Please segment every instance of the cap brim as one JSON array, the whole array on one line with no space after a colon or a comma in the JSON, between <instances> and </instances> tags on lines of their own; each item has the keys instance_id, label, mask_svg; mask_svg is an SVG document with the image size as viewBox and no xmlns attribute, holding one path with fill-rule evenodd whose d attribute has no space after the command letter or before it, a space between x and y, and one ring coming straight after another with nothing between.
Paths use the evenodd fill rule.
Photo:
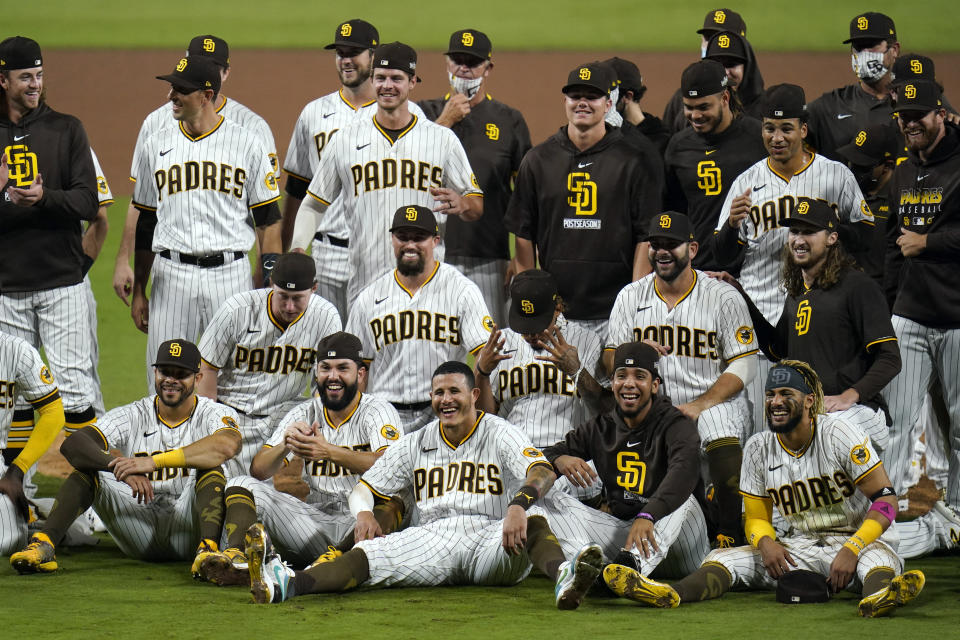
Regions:
<instances>
[{"instance_id":1,"label":"cap brim","mask_svg":"<svg viewBox=\"0 0 960 640\"><path fill-rule=\"evenodd\" d=\"M523 316L511 307L508 318L510 327L514 332L527 335L540 333L547 329L553 317L553 311L537 316Z\"/></svg>"},{"instance_id":2,"label":"cap brim","mask_svg":"<svg viewBox=\"0 0 960 640\"><path fill-rule=\"evenodd\" d=\"M203 86L180 76L177 76L173 74L169 74L161 76L156 76L156 79L164 81L186 88L195 89L193 90L205 88Z\"/></svg>"},{"instance_id":3,"label":"cap brim","mask_svg":"<svg viewBox=\"0 0 960 640\"><path fill-rule=\"evenodd\" d=\"M590 84L580 82L565 85L562 89L562 93L566 93L570 90L579 87L590 89L600 92L607 96L611 95L609 89L603 89L597 86Z\"/></svg>"},{"instance_id":4,"label":"cap brim","mask_svg":"<svg viewBox=\"0 0 960 640\"><path fill-rule=\"evenodd\" d=\"M398 225L390 228L389 231L391 233L404 229L414 230L421 231L432 234L433 236L437 236L440 234L435 230L429 230L423 227L415 225Z\"/></svg>"},{"instance_id":5,"label":"cap brim","mask_svg":"<svg viewBox=\"0 0 960 640\"><path fill-rule=\"evenodd\" d=\"M446 51L445 50L444 55L449 55L454 53L468 55L480 61L486 61L490 56L484 56L478 55L475 51L463 49L450 49Z\"/></svg>"},{"instance_id":6,"label":"cap brim","mask_svg":"<svg viewBox=\"0 0 960 640\"><path fill-rule=\"evenodd\" d=\"M364 49L375 48L371 45L368 45L361 43L349 41L339 40L334 42L323 47L323 48L328 50L333 49L339 46L350 47Z\"/></svg>"},{"instance_id":7,"label":"cap brim","mask_svg":"<svg viewBox=\"0 0 960 640\"><path fill-rule=\"evenodd\" d=\"M845 160L859 166L873 166L881 162L883 159L877 159L872 157L866 153L859 147L854 144L848 144L836 149L836 154Z\"/></svg>"}]
</instances>

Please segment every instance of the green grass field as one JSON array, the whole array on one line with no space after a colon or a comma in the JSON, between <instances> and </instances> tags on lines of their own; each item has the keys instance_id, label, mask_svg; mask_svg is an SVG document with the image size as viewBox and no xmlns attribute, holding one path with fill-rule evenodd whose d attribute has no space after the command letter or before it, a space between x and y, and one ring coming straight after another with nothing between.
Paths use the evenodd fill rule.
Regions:
<instances>
[{"instance_id":1,"label":"green grass field","mask_svg":"<svg viewBox=\"0 0 960 640\"><path fill-rule=\"evenodd\" d=\"M486 31L499 50L567 50L686 51L697 46L696 31L707 11L718 7L718 3L701 0L683 3L618 0L590 3L573 0L554 0L548 4L529 0L487 0L481 4L454 4L434 0L406 3L375 0L347 8L331 3L278 0L267 4L256 0L235 0L229 3L176 0L161 3L123 2L116 0L38 0L29 10L28 25L17 29L47 47L118 48L183 47L184 36L208 31L222 36L235 48L308 48L327 43L336 22L361 16L376 24L385 40L402 40L420 49L445 48L447 35L458 28L471 27ZM866 7L895 17L901 42L928 52L957 51L956 21L944 18L955 14L955 3L948 0L928 0L920 10L909 10L906 4L884 0L868 3L822 0L780 5L761 0L742 0L730 6L746 18L750 42L760 51L839 51L851 18Z\"/></svg>"}]
</instances>

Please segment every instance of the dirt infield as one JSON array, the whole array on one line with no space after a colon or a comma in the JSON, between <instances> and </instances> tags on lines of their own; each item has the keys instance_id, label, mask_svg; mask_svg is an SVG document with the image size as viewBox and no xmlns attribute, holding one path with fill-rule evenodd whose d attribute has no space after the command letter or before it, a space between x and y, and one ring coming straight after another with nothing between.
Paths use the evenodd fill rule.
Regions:
<instances>
[{"instance_id":1,"label":"dirt infield","mask_svg":"<svg viewBox=\"0 0 960 640\"><path fill-rule=\"evenodd\" d=\"M169 72L175 64L179 51L47 51L45 69L49 104L81 118L116 195L129 195L132 189L127 177L137 132L144 116L165 101L168 85L153 78ZM582 62L618 55L636 62L649 89L643 103L645 111L660 115L666 102L678 86L681 70L695 59L695 54L627 54L609 51L549 53L498 53L487 88L493 96L523 112L535 144L552 134L564 121L560 92L568 71ZM232 53L233 70L223 92L256 111L271 125L282 160L297 116L305 103L338 87L331 53L323 51L241 51ZM757 53L767 86L788 81L804 86L809 101L824 92L854 81L847 54L768 54ZM447 80L442 55L436 52L420 52L420 75L424 83L415 89L413 99L430 99L447 91ZM947 88L960 86L960 54L937 56L940 79Z\"/></svg>"}]
</instances>

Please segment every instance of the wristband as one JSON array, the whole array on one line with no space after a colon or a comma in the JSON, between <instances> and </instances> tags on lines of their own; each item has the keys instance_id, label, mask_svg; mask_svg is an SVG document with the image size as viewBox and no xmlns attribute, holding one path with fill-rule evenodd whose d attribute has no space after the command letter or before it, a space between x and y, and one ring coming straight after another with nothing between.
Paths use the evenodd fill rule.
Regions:
<instances>
[{"instance_id":1,"label":"wristband","mask_svg":"<svg viewBox=\"0 0 960 640\"><path fill-rule=\"evenodd\" d=\"M644 519L649 521L654 524L655 518L650 514L645 512L641 512L636 515L634 519Z\"/></svg>"},{"instance_id":2,"label":"wristband","mask_svg":"<svg viewBox=\"0 0 960 640\"><path fill-rule=\"evenodd\" d=\"M488 372L484 372L480 366L478 361L476 364L476 369L479 374L484 377L488 377L491 375L492 371Z\"/></svg>"},{"instance_id":3,"label":"wristband","mask_svg":"<svg viewBox=\"0 0 960 640\"><path fill-rule=\"evenodd\" d=\"M536 487L529 485L524 485L519 489L510 502L509 505L516 505L520 506L526 511L533 505L540 496L539 492Z\"/></svg>"},{"instance_id":4,"label":"wristband","mask_svg":"<svg viewBox=\"0 0 960 640\"><path fill-rule=\"evenodd\" d=\"M875 511L891 522L895 521L897 514L897 509L888 502L879 500L872 502L868 512Z\"/></svg>"},{"instance_id":5,"label":"wristband","mask_svg":"<svg viewBox=\"0 0 960 640\"><path fill-rule=\"evenodd\" d=\"M584 364L583 366L582 364L573 377L574 384L574 388L576 389L579 383L579 379L585 368Z\"/></svg>"},{"instance_id":6,"label":"wristband","mask_svg":"<svg viewBox=\"0 0 960 640\"><path fill-rule=\"evenodd\" d=\"M878 539L883 532L884 528L880 523L873 519L868 518L863 523L859 529L842 545L847 548L857 555L868 545Z\"/></svg>"},{"instance_id":7,"label":"wristband","mask_svg":"<svg viewBox=\"0 0 960 640\"><path fill-rule=\"evenodd\" d=\"M168 451L153 455L152 458L157 468L179 468L185 466L185 457L182 449L178 448L170 451Z\"/></svg>"}]
</instances>

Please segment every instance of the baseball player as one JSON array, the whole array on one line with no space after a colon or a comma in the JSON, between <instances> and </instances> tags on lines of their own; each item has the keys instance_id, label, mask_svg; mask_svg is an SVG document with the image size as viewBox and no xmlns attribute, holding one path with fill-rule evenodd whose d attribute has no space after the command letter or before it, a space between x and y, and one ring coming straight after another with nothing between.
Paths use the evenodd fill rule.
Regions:
<instances>
[{"instance_id":1,"label":"baseball player","mask_svg":"<svg viewBox=\"0 0 960 640\"><path fill-rule=\"evenodd\" d=\"M247 560L243 550L246 531L256 522L262 522L274 541L288 559L295 558L297 566L304 566L320 555L332 560L352 547L355 518L349 511L347 500L359 477L403 434L396 411L388 402L358 391L366 379L366 367L360 356L361 345L358 337L340 331L319 341L316 371L317 396L299 405L284 417L253 461L251 475L230 479L225 494L227 543L223 553L210 553L199 564L199 577L218 584L249 584ZM303 479L310 489L304 501L276 490L268 480L295 456L303 460ZM395 500L373 508L379 526L384 535L396 529L402 516L402 501Z\"/></svg>"},{"instance_id":2,"label":"baseball player","mask_svg":"<svg viewBox=\"0 0 960 640\"><path fill-rule=\"evenodd\" d=\"M612 73L606 64L594 62L572 69L563 90L568 123L547 141L533 148L523 160L505 220L506 227L516 235L516 259L519 271L533 268L537 262L556 279L560 294L567 306L566 319L602 334L616 293L629 282L650 270L642 237L646 218L660 208L661 185L652 180L636 150L616 127L608 130L603 117L611 106Z\"/></svg>"},{"instance_id":3,"label":"baseball player","mask_svg":"<svg viewBox=\"0 0 960 640\"><path fill-rule=\"evenodd\" d=\"M260 141L270 161L271 171L276 172L277 166L276 147L271 129L263 118L235 100L227 97L221 90L216 98L214 111L228 120L250 130ZM127 212L123 234L115 262L113 287L116 293L129 307L135 273L130 267L130 258L134 253L139 211L131 201ZM214 35L198 35L190 41L185 56L206 57L215 63L221 79L221 87L227 80L231 72L228 42ZM152 112L144 119L138 134L131 165L131 179L135 180L140 161L139 157L148 138L159 129L178 126L178 119L167 103ZM268 252L263 247L265 242L273 252L280 253L276 247L275 236L280 231L278 226L267 233L258 228L257 235L262 252ZM262 275L259 264L256 273ZM258 286L262 280L256 280Z\"/></svg>"},{"instance_id":4,"label":"baseball player","mask_svg":"<svg viewBox=\"0 0 960 640\"><path fill-rule=\"evenodd\" d=\"M737 33L723 31L716 33L709 38L704 59L716 60L724 67L732 99L739 103L739 110L754 118L760 117L764 90L762 79L756 71L756 62L752 48L745 37ZM759 78L759 83L753 80Z\"/></svg>"},{"instance_id":5,"label":"baseball player","mask_svg":"<svg viewBox=\"0 0 960 640\"><path fill-rule=\"evenodd\" d=\"M0 332L0 442L5 454L0 460L0 555L7 555L23 546L27 538L28 503L24 491L24 475L50 446L64 424L64 411L59 391L49 370L44 364L37 350L22 339ZM17 396L24 397L41 416L24 447L16 449L6 449Z\"/></svg>"},{"instance_id":6,"label":"baseball player","mask_svg":"<svg viewBox=\"0 0 960 640\"><path fill-rule=\"evenodd\" d=\"M906 141L909 158L896 168L890 182L891 216L897 223L892 227L887 262L902 260L892 322L899 341L902 370L884 390L893 422L890 441L885 455L893 485L901 495L904 491L912 446L911 430L920 416L924 396L938 380L949 418L949 468L946 503L955 508L960 506L960 378L956 364L960 361L960 297L952 283L959 265L955 240L960 223L960 130L946 121L939 86L929 81L914 81L898 89L898 123Z\"/></svg>"},{"instance_id":7,"label":"baseball player","mask_svg":"<svg viewBox=\"0 0 960 640\"><path fill-rule=\"evenodd\" d=\"M715 60L701 60L687 67L681 77L682 109L690 124L676 133L671 139L665 154L666 182L665 208L688 214L694 229L694 236L700 247L693 261L693 267L704 270L716 270L721 268L713 254L713 235L721 208L734 178L767 155L761 137L760 121L734 110L724 68Z\"/></svg>"},{"instance_id":8,"label":"baseball player","mask_svg":"<svg viewBox=\"0 0 960 640\"><path fill-rule=\"evenodd\" d=\"M444 361L453 358L465 359L468 354L474 354L486 343L493 324L477 286L451 266L439 262L434 255L440 241L436 218L430 208L413 205L400 207L395 213L390 231L397 269L376 278L359 296L352 307L346 330L362 339L364 360L371 366L366 390L389 400L398 411L405 432L415 431L431 420L428 372Z\"/></svg>"},{"instance_id":9,"label":"baseball player","mask_svg":"<svg viewBox=\"0 0 960 640\"><path fill-rule=\"evenodd\" d=\"M90 329L85 300L82 220L93 220L97 214L96 180L87 138L79 119L52 110L42 97L44 86L42 53L36 41L18 36L0 41L0 141L3 167L0 171L0 296L0 331L19 337L38 349L42 344L51 368L59 381L68 430L78 429L95 421L95 382L90 376ZM25 404L13 417L14 427L19 430L10 444L22 447L33 427L33 409Z\"/></svg>"},{"instance_id":10,"label":"baseball player","mask_svg":"<svg viewBox=\"0 0 960 640\"><path fill-rule=\"evenodd\" d=\"M623 119L622 130L626 130L631 125L647 138L659 152L661 161L672 132L665 126L660 118L642 109L640 102L647 90L638 67L633 62L617 57L613 57L603 61L611 66L617 76L618 84L618 100L615 107Z\"/></svg>"},{"instance_id":11,"label":"baseball player","mask_svg":"<svg viewBox=\"0 0 960 640\"><path fill-rule=\"evenodd\" d=\"M371 117L375 109L375 94L371 79L374 49L380 41L377 29L365 20L353 19L339 24L334 33L334 41L324 49L335 49L335 65L341 84L340 89L310 102L302 110L295 126L283 165L283 170L287 175L283 213L283 245L286 251L291 245L297 212L319 164L321 154L336 133L355 121ZM346 286L349 276L349 229L346 218L332 211L322 217L312 241L308 243L317 266L318 294L333 303L342 317L346 317L348 308ZM335 209L343 203L341 197L330 205Z\"/></svg>"},{"instance_id":12,"label":"baseball player","mask_svg":"<svg viewBox=\"0 0 960 640\"><path fill-rule=\"evenodd\" d=\"M495 322L501 327L505 323L507 270L510 257L508 232L503 225L503 218L512 190L512 183L524 155L532 147L526 121L520 112L492 98L486 90L486 82L494 66L492 59L492 45L487 35L474 29L462 29L454 32L450 37L446 57L446 69L450 84L450 92L443 97L419 103L426 116L436 123L451 129L462 143L484 195L483 215L479 220L467 222L455 217L448 220L444 240L446 250L445 259L478 285Z\"/></svg>"},{"instance_id":13,"label":"baseball player","mask_svg":"<svg viewBox=\"0 0 960 640\"><path fill-rule=\"evenodd\" d=\"M544 497L542 504L553 530L565 551L586 540L596 541L609 561L628 562L647 574L659 568L668 575L682 574L698 565L709 549L703 515L694 493L703 490L699 478L699 440L695 424L673 406L669 398L660 392L656 349L642 342L629 342L617 348L611 385L617 407L569 431L564 438L543 451L556 470L576 486L583 487L602 481L602 500L598 510L583 504L568 495L555 491Z\"/></svg>"},{"instance_id":14,"label":"baseball player","mask_svg":"<svg viewBox=\"0 0 960 640\"><path fill-rule=\"evenodd\" d=\"M618 345L634 341L649 341L662 356L660 369L665 391L683 414L696 422L719 512L715 538L715 545L730 546L740 537L741 504L736 481L741 463L741 440L749 430L749 409L741 392L756 374L758 349L747 307L734 288L710 278L689 266L700 245L694 239L692 226L687 215L667 211L652 220L647 237L654 273L624 288L618 296L611 313L604 357L609 364Z\"/></svg>"},{"instance_id":15,"label":"baseball player","mask_svg":"<svg viewBox=\"0 0 960 640\"><path fill-rule=\"evenodd\" d=\"M239 415L239 426L243 439L241 452L226 464L227 477L249 474L251 461L285 414L301 401L310 381L317 345L323 338L340 330L343 323L332 304L316 295L315 265L307 255L290 253L279 258L271 275L271 288L246 291L232 295L213 315L198 345L203 358L200 371L204 374L198 387L198 394L232 407Z\"/></svg>"},{"instance_id":16,"label":"baseball player","mask_svg":"<svg viewBox=\"0 0 960 640\"><path fill-rule=\"evenodd\" d=\"M730 589L773 589L784 575L796 567L824 575L832 593L847 589L863 594L858 610L862 617L884 616L916 597L924 586L924 573L914 570L901 573L904 564L896 552L896 535L889 528L897 515L896 497L880 459L866 434L855 425L823 413L823 393L816 373L801 361L783 360L770 370L766 384L766 407L769 430L753 436L745 447L740 485L745 507L745 528L750 545L712 551L699 570L671 586L653 583L630 568L607 567L603 577L620 595L658 607L676 607L681 602L693 602L718 597ZM779 539L770 521L773 507L792 525L791 535Z\"/></svg>"},{"instance_id":17,"label":"baseball player","mask_svg":"<svg viewBox=\"0 0 960 640\"><path fill-rule=\"evenodd\" d=\"M246 550L250 563L251 591L255 603L272 603L309 593L343 591L359 586L428 586L446 584L513 585L527 576L533 564L555 582L558 608L575 609L600 573L600 547L586 544L572 562L567 561L536 501L551 488L555 476L545 457L513 425L476 409L477 392L471 369L462 362L447 362L438 367L432 377L432 403L439 420L392 445L361 478L350 497L350 507L357 520L355 547L338 558L302 572L294 572L276 555L262 524L256 524L248 530ZM372 512L375 503L407 490L412 491L420 514L419 525L382 537ZM511 487L524 483L511 495Z\"/></svg>"},{"instance_id":18,"label":"baseball player","mask_svg":"<svg viewBox=\"0 0 960 640\"><path fill-rule=\"evenodd\" d=\"M483 211L482 194L462 146L454 133L412 112L408 98L418 81L416 74L417 56L415 51L404 43L394 42L378 46L374 53L373 83L377 101L377 112L353 124L331 140L321 157L297 216L292 248L304 248L317 229L317 219L342 194L342 206L329 214L345 216L350 230L350 254L351 274L348 286L348 300L355 300L360 290L392 267L393 256L385 240L390 221L390 211L412 204L433 207L439 214L441 237L447 215L456 215L467 221L479 219ZM437 258L443 260L442 246Z\"/></svg>"},{"instance_id":19,"label":"baseball player","mask_svg":"<svg viewBox=\"0 0 960 640\"><path fill-rule=\"evenodd\" d=\"M136 180L132 202L139 210L132 313L136 327L148 334L148 353L154 353L160 342L178 334L192 340L201 334L220 304L233 294L250 289L251 281L246 255L256 241L254 228L263 227L273 239L260 245L262 269L268 276L280 247L279 189L266 151L256 134L216 113L215 106L221 79L219 67L207 56L182 57L172 73L157 78L171 83L169 95L173 114L179 125L159 129L146 140L133 176ZM150 299L146 294L146 283L153 271Z\"/></svg>"},{"instance_id":20,"label":"baseball player","mask_svg":"<svg viewBox=\"0 0 960 640\"><path fill-rule=\"evenodd\" d=\"M715 256L720 263L729 265L741 260L740 282L752 301L771 325L777 324L786 294L778 284L781 252L786 242L787 227L782 224L800 196L823 200L837 211L840 221L841 237L847 232L856 241L872 231L873 218L853 175L845 166L806 149L804 144L807 114L803 89L795 85L782 84L769 88L764 102L762 140L769 156L753 165L733 181L721 209L715 239ZM753 430L761 430L763 422L762 383L770 363L761 358L755 383L748 388L747 397L753 409ZM857 247L855 241L847 246Z\"/></svg>"},{"instance_id":21,"label":"baseball player","mask_svg":"<svg viewBox=\"0 0 960 640\"><path fill-rule=\"evenodd\" d=\"M77 515L92 505L124 555L150 561L189 558L195 552L216 550L221 531L225 480L220 466L240 450L240 436L233 410L194 393L199 378L200 354L196 346L183 338L161 344L155 362L155 394L109 411L96 425L79 430L64 441L60 451L75 470L64 482L42 530L32 535L26 549L11 555L10 562L19 573L52 572L58 568L54 550ZM120 450L118 457L111 450Z\"/></svg>"}]
</instances>

